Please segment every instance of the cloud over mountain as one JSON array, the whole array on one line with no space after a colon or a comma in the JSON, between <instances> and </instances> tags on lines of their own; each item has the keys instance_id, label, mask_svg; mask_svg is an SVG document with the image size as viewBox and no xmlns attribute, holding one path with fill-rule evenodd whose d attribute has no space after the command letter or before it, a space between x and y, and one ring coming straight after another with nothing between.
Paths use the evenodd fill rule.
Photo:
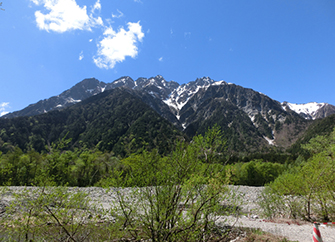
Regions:
<instances>
[{"instance_id":1,"label":"cloud over mountain","mask_svg":"<svg viewBox=\"0 0 335 242\"><path fill-rule=\"evenodd\" d=\"M90 31L92 27L104 25L101 17L94 17L93 14L94 10L102 8L101 7L99 0L97 1L92 9L91 13L88 14L86 6L81 7L77 4L75 0L30 0L37 5L43 5L47 13L42 13L42 11L36 11L35 14L36 22L39 29L48 31L52 31L61 33L72 30L88 30Z\"/></svg>"},{"instance_id":2,"label":"cloud over mountain","mask_svg":"<svg viewBox=\"0 0 335 242\"><path fill-rule=\"evenodd\" d=\"M97 67L101 68L110 69L114 68L116 63L124 61L126 57L130 57L135 58L138 53L138 43L143 41L144 35L140 22L128 22L127 24L128 30L121 26L116 32L112 26L105 26L104 22L100 16L96 16L96 12L100 11L102 6L101 5L100 0L98 0L90 8L90 12L87 11L88 7L85 5L80 7L75 0L29 0L39 6L41 5L45 8L41 11L39 10L35 12L36 23L38 28L47 32L54 31L52 32L62 33L73 30L80 30L91 31L93 27L103 29L103 35L99 37L100 40L97 45L97 52L95 56L93 56L93 60ZM119 17L123 16L123 13L117 9L119 15L112 15L112 17ZM79 56L79 60L83 60L83 52L81 52Z\"/></svg>"},{"instance_id":3,"label":"cloud over mountain","mask_svg":"<svg viewBox=\"0 0 335 242\"><path fill-rule=\"evenodd\" d=\"M122 27L118 32L114 31L112 27L107 28L104 33L104 37L98 44L98 55L94 59L95 64L100 68L110 69L114 68L116 63L124 61L127 56L134 58L138 55L138 43L142 41L144 34L142 31L142 27L139 22L135 23L128 22L128 32Z\"/></svg>"}]
</instances>

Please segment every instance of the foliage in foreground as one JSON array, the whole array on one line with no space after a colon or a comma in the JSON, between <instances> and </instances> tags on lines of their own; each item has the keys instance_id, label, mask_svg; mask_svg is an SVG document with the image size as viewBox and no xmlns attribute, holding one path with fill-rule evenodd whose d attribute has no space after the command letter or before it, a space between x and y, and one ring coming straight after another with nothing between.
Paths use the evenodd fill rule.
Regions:
<instances>
[{"instance_id":1,"label":"foliage in foreground","mask_svg":"<svg viewBox=\"0 0 335 242\"><path fill-rule=\"evenodd\" d=\"M0 216L0 241L76 241L80 242L89 241L139 241L148 239L144 226L139 226L133 231L120 229L122 225L120 226L111 215L111 211L103 209L96 204L92 204L86 193L62 187L24 187L21 191L17 191L12 204L6 208L6 213ZM288 242L288 240L269 234L257 229L239 228L229 228L229 230L217 226L211 229L211 239L201 238L201 241L219 241L224 242L233 240L237 237L244 237L244 241ZM183 235L165 240L158 241L199 241L197 235L184 231ZM9 188L3 188L0 195L5 196L14 191ZM136 238L133 233L137 233Z\"/></svg>"},{"instance_id":2,"label":"foliage in foreground","mask_svg":"<svg viewBox=\"0 0 335 242\"><path fill-rule=\"evenodd\" d=\"M129 158L124 161L125 168L121 172L116 169L105 183L115 186L137 186L126 193L117 191L117 203L112 212L117 222L126 235L130 233L135 239L146 238L155 241L211 241L219 238L223 238L227 235L227 231L221 231L216 234L212 232L217 226L218 216L236 211L236 203L229 207L221 203L229 198L233 200L231 195L229 195L225 180L215 167L215 161L223 144L221 133L217 126L207 132L205 136L200 135L195 137L191 143L180 142L175 150L170 156L161 158L157 152L145 153Z\"/></svg>"},{"instance_id":3,"label":"foliage in foreground","mask_svg":"<svg viewBox=\"0 0 335 242\"><path fill-rule=\"evenodd\" d=\"M70 191L64 187L26 187L19 191L15 192L9 189L3 189L2 196L6 196L10 193L14 193L14 199L10 205L6 207L6 212L0 218L0 241L90 241L113 241L113 239L118 238L119 229L114 226L110 226L111 220L106 211L103 210L90 201L86 193L78 191Z\"/></svg>"},{"instance_id":4,"label":"foliage in foreground","mask_svg":"<svg viewBox=\"0 0 335 242\"><path fill-rule=\"evenodd\" d=\"M287 216L293 218L300 218L309 221L335 221L335 129L329 136L318 136L310 140L310 142L302 147L312 154L312 157L305 162L297 160L297 164L288 171L280 176L273 182L269 185L263 194L263 198L261 202L264 212L268 217L283 216Z\"/></svg>"},{"instance_id":5,"label":"foliage in foreground","mask_svg":"<svg viewBox=\"0 0 335 242\"><path fill-rule=\"evenodd\" d=\"M53 183L53 185L62 186L66 185L71 186L92 186L104 177L109 175L110 168L117 165L118 159L111 153L106 153L96 150L81 149L69 150L65 150L70 140L64 138L58 142L48 147L48 153L39 153L33 150L25 153L20 149L16 147L12 152L8 152L4 154L0 152L0 185L17 186L43 186L47 181Z\"/></svg>"},{"instance_id":6,"label":"foliage in foreground","mask_svg":"<svg viewBox=\"0 0 335 242\"><path fill-rule=\"evenodd\" d=\"M222 240L228 236L229 230L219 227L225 219L218 220L220 215L234 214L238 212L235 198L226 185L226 180L217 170L215 163L224 143L219 128L215 126L204 135L196 136L190 144L180 142L170 156L162 157L156 151L146 152L124 160L123 169L113 168L110 177L104 180L105 186L129 187L110 190L116 196L110 210L101 209L97 211L88 207L88 202L84 194L69 193L61 188L36 189L35 193L23 192L12 205L11 216L3 217L2 224L5 228L6 239L20 240L39 239L83 241L100 240L100 237L92 237L97 231L104 236L101 240L119 239L123 238L129 241L138 241L142 239L153 241L209 241ZM98 225L97 215L104 215L108 218L102 225ZM25 197L25 193L30 195Z\"/></svg>"}]
</instances>

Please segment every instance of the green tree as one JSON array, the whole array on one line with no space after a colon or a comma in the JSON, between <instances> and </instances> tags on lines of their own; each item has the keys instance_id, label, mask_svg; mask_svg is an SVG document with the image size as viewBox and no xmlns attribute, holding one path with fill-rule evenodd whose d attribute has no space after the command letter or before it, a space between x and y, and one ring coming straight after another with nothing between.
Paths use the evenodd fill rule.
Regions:
<instances>
[{"instance_id":1,"label":"green tree","mask_svg":"<svg viewBox=\"0 0 335 242\"><path fill-rule=\"evenodd\" d=\"M299 217L311 221L319 220L324 221L335 219L335 203L334 205L335 196L335 128L333 132L326 136L318 136L310 140L309 144L303 145L303 148L310 152L313 156L305 162L297 162L297 166L293 167L288 171L277 178L274 182L269 185L268 193L278 195L278 199L282 200L282 203L288 204L288 216L295 218Z\"/></svg>"},{"instance_id":2,"label":"green tree","mask_svg":"<svg viewBox=\"0 0 335 242\"><path fill-rule=\"evenodd\" d=\"M249 162L243 163L240 162L232 165L227 165L226 169L226 174L229 178L230 183L237 185L262 186L275 180L280 174L284 172L285 168L284 165L277 163L264 162L262 159L256 159Z\"/></svg>"},{"instance_id":3,"label":"green tree","mask_svg":"<svg viewBox=\"0 0 335 242\"><path fill-rule=\"evenodd\" d=\"M122 171L114 169L110 181L111 185L125 187L134 185L134 189L122 189L118 191L117 202L112 214L116 219L116 223L123 228L124 236L130 235L136 239L142 238L154 241L207 241L218 236L212 233L215 223L216 215L227 212L219 202L227 199L228 189L222 175L217 173L215 169L211 169L216 157L223 155L217 151L222 150L224 142L219 128L216 126L206 132L205 136L200 135L195 137L189 144L185 142L178 142L174 151L169 156L161 157L157 151L145 152L122 160L124 167Z\"/></svg>"}]
</instances>

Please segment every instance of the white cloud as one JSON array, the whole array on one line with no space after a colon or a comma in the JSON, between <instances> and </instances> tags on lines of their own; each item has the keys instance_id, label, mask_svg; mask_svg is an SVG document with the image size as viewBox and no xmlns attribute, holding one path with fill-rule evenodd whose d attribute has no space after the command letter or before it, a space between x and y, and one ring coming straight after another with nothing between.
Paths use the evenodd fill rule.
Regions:
<instances>
[{"instance_id":1,"label":"white cloud","mask_svg":"<svg viewBox=\"0 0 335 242\"><path fill-rule=\"evenodd\" d=\"M161 58L157 59L161 62L163 61L163 57L159 57Z\"/></svg>"},{"instance_id":2,"label":"white cloud","mask_svg":"<svg viewBox=\"0 0 335 242\"><path fill-rule=\"evenodd\" d=\"M40 5L42 1L40 0L32 0L30 1L37 5Z\"/></svg>"},{"instance_id":3,"label":"white cloud","mask_svg":"<svg viewBox=\"0 0 335 242\"><path fill-rule=\"evenodd\" d=\"M104 37L98 44L98 49L97 56L93 58L95 64L100 68L110 69L114 68L116 63L124 61L127 56L134 58L138 55L138 49L137 44L143 40L144 34L142 31L142 27L139 22L135 23L128 22L128 32L123 27L117 32L114 31L112 27L107 28L104 33Z\"/></svg>"},{"instance_id":4,"label":"white cloud","mask_svg":"<svg viewBox=\"0 0 335 242\"><path fill-rule=\"evenodd\" d=\"M4 103L0 103L0 117L10 112L6 111L4 110L9 107L9 103L7 102L2 102Z\"/></svg>"},{"instance_id":5,"label":"white cloud","mask_svg":"<svg viewBox=\"0 0 335 242\"><path fill-rule=\"evenodd\" d=\"M83 30L90 31L94 27L102 27L105 29L102 37L100 37L100 41L97 45L97 53L93 58L95 64L100 68L110 69L114 68L115 64L119 62L123 62L127 56L134 58L138 55L138 43L141 42L144 36L140 22L135 23L127 22L128 31L125 27L120 27L120 29L116 31L111 27L106 27L106 25L112 26L115 23L110 19L103 19L98 15L101 8L100 0L95 0L95 4L88 6L80 6L77 4L77 0L30 0L30 2L42 8L42 9L35 12L36 23L38 28L48 32L52 31L60 33L73 30ZM117 8L117 14L112 14L112 18L120 18L125 15ZM81 51L78 57L81 61L84 57L83 51ZM93 39L89 39L89 43L93 41ZM135 2L142 2L139 0L135 0Z\"/></svg>"},{"instance_id":6,"label":"white cloud","mask_svg":"<svg viewBox=\"0 0 335 242\"><path fill-rule=\"evenodd\" d=\"M101 10L101 7L100 0L97 0L97 1L93 7L92 12L94 12L96 10Z\"/></svg>"},{"instance_id":7,"label":"white cloud","mask_svg":"<svg viewBox=\"0 0 335 242\"><path fill-rule=\"evenodd\" d=\"M82 60L84 58L83 51L81 51L79 55L79 60Z\"/></svg>"},{"instance_id":8,"label":"white cloud","mask_svg":"<svg viewBox=\"0 0 335 242\"><path fill-rule=\"evenodd\" d=\"M124 14L118 9L117 8L118 15L112 13L112 18L119 18L123 17Z\"/></svg>"},{"instance_id":9,"label":"white cloud","mask_svg":"<svg viewBox=\"0 0 335 242\"><path fill-rule=\"evenodd\" d=\"M45 9L50 12L45 14L40 11L36 11L35 14L36 22L39 29L49 31L53 31L61 33L68 31L77 29L82 30L91 30L91 26L92 27L104 24L101 17L93 17L94 10L101 9L100 0L97 1L92 9L92 12L88 15L86 6L81 7L77 4L75 0L31 0L34 4L39 5L43 4Z\"/></svg>"}]
</instances>

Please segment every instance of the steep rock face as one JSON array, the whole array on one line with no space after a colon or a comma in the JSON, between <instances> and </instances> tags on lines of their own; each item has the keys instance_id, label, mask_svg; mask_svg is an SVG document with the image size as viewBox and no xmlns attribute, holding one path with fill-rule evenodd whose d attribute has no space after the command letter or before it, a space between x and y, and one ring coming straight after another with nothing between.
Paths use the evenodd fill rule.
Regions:
<instances>
[{"instance_id":1,"label":"steep rock face","mask_svg":"<svg viewBox=\"0 0 335 242\"><path fill-rule=\"evenodd\" d=\"M269 145L276 145L280 144L286 146L294 142L300 131L304 130L307 125L303 118L291 110L286 111L282 108L280 103L256 91L232 84L222 83L219 85L212 85L198 91L182 108L179 113L179 120L188 135L192 135L205 129L210 124L218 123L227 134L234 135L234 139L239 140L240 147L234 147L242 150L246 150L256 144L262 146L267 143ZM298 128L292 137L287 131L289 124L292 129ZM281 139L283 131L290 141L285 143ZM254 141L249 140L251 136L254 137Z\"/></svg>"},{"instance_id":2,"label":"steep rock face","mask_svg":"<svg viewBox=\"0 0 335 242\"><path fill-rule=\"evenodd\" d=\"M210 98L212 99L207 99L197 105L197 112L190 111L189 120L192 120L185 129L185 133L191 137L197 133L203 134L207 131L208 127L212 127L214 125L219 125L227 141L227 146L228 150L237 152L251 152L256 150L261 147L266 147L268 144L259 131L253 124L246 113L235 105L222 98Z\"/></svg>"},{"instance_id":3,"label":"steep rock face","mask_svg":"<svg viewBox=\"0 0 335 242\"><path fill-rule=\"evenodd\" d=\"M208 77L203 77L177 87L171 92L170 96L166 99L164 99L164 101L167 105L171 107L171 111L178 117L179 117L179 112L183 107L189 100L191 98L200 90L208 87L214 83L216 82Z\"/></svg>"},{"instance_id":4,"label":"steep rock face","mask_svg":"<svg viewBox=\"0 0 335 242\"><path fill-rule=\"evenodd\" d=\"M327 103L319 109L317 110L316 114L313 119L321 119L329 116L335 114L335 106Z\"/></svg>"},{"instance_id":5,"label":"steep rock face","mask_svg":"<svg viewBox=\"0 0 335 242\"><path fill-rule=\"evenodd\" d=\"M179 85L179 84L173 81L167 82L162 76L158 75L159 76L148 78L150 79L144 78L139 78L135 81L135 85L134 90L142 90L162 100L163 100L167 99L172 91L176 89Z\"/></svg>"},{"instance_id":6,"label":"steep rock face","mask_svg":"<svg viewBox=\"0 0 335 242\"><path fill-rule=\"evenodd\" d=\"M169 107L158 97L147 92L142 90L137 90L139 91L132 90L133 91L131 93L135 96L139 97L142 101L148 105L160 115L164 118L170 122L180 130L182 130L182 127L179 121L176 117L171 111Z\"/></svg>"},{"instance_id":7,"label":"steep rock face","mask_svg":"<svg viewBox=\"0 0 335 242\"><path fill-rule=\"evenodd\" d=\"M271 99L270 98L251 89L247 89L233 84L222 83L222 85L211 86L206 89L202 89L192 97L188 103L181 109L180 114L180 120L186 128L190 122L193 122L189 118L191 113L196 113L200 104L208 100L215 99L221 100L223 102L228 102L245 112L249 118L254 124L256 126L260 123L259 116L269 122L270 117L276 121L284 122L285 120L286 113L281 107L280 103ZM209 112L207 115L211 115Z\"/></svg>"}]
</instances>

